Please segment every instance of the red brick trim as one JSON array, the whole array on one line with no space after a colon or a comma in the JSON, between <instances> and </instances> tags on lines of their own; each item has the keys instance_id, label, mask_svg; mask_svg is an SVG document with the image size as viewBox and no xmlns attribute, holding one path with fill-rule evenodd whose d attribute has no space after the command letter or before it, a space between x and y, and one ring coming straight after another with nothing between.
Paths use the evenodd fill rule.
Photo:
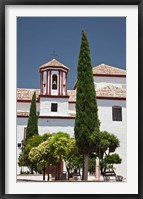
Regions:
<instances>
[{"instance_id":1,"label":"red brick trim","mask_svg":"<svg viewBox=\"0 0 143 199\"><path fill-rule=\"evenodd\" d=\"M64 69L66 73L67 72L70 70L62 66L44 66L38 70L40 71L38 72L44 71L42 70L47 68L48 70L54 70ZM48 69L49 67L50 69ZM56 69L56 68L57 68L58 69Z\"/></svg>"},{"instance_id":2,"label":"red brick trim","mask_svg":"<svg viewBox=\"0 0 143 199\"><path fill-rule=\"evenodd\" d=\"M116 74L93 74L93 76L97 76L110 77L126 77L126 75Z\"/></svg>"},{"instance_id":3,"label":"red brick trim","mask_svg":"<svg viewBox=\"0 0 143 199\"><path fill-rule=\"evenodd\" d=\"M39 116L39 118L44 119L75 119L75 116ZM30 117L28 116L20 115L22 116L18 115L16 116L19 118L26 118Z\"/></svg>"},{"instance_id":4,"label":"red brick trim","mask_svg":"<svg viewBox=\"0 0 143 199\"><path fill-rule=\"evenodd\" d=\"M24 116L25 115L17 115L17 118L28 118L29 116L28 115Z\"/></svg>"},{"instance_id":5,"label":"red brick trim","mask_svg":"<svg viewBox=\"0 0 143 199\"><path fill-rule=\"evenodd\" d=\"M63 70L61 73L61 80L62 78L61 83L61 95L63 95Z\"/></svg>"},{"instance_id":6,"label":"red brick trim","mask_svg":"<svg viewBox=\"0 0 143 199\"><path fill-rule=\"evenodd\" d=\"M47 80L46 85L46 93L48 96L48 84L49 86L48 77L48 70L47 73L47 78L46 82Z\"/></svg>"},{"instance_id":7,"label":"red brick trim","mask_svg":"<svg viewBox=\"0 0 143 199\"><path fill-rule=\"evenodd\" d=\"M39 73L41 74L40 77L40 86L41 90L40 88L40 93L43 94L43 72Z\"/></svg>"},{"instance_id":8,"label":"red brick trim","mask_svg":"<svg viewBox=\"0 0 143 199\"><path fill-rule=\"evenodd\" d=\"M39 97L54 98L69 98L69 96L68 95L64 96L58 95L39 95Z\"/></svg>"},{"instance_id":9,"label":"red brick trim","mask_svg":"<svg viewBox=\"0 0 143 199\"><path fill-rule=\"evenodd\" d=\"M51 70L49 76L50 76L49 79L49 96L51 93Z\"/></svg>"},{"instance_id":10,"label":"red brick trim","mask_svg":"<svg viewBox=\"0 0 143 199\"><path fill-rule=\"evenodd\" d=\"M110 100L122 100L120 101L125 100L126 100L126 97L107 97L100 96L96 97L97 99Z\"/></svg>"},{"instance_id":11,"label":"red brick trim","mask_svg":"<svg viewBox=\"0 0 143 199\"><path fill-rule=\"evenodd\" d=\"M30 103L31 103L32 100L19 100L18 98L17 102ZM36 101L37 102L39 102L38 98Z\"/></svg>"},{"instance_id":12,"label":"red brick trim","mask_svg":"<svg viewBox=\"0 0 143 199\"><path fill-rule=\"evenodd\" d=\"M47 119L49 118L50 119L75 119L75 116L39 116L39 118L43 119L41 118L45 119L43 118Z\"/></svg>"},{"instance_id":13,"label":"red brick trim","mask_svg":"<svg viewBox=\"0 0 143 199\"><path fill-rule=\"evenodd\" d=\"M58 76L59 74L58 81L59 85L58 86L58 94L59 96L61 92L60 91L61 79L60 81L61 78L60 77L61 71L59 70Z\"/></svg>"}]
</instances>

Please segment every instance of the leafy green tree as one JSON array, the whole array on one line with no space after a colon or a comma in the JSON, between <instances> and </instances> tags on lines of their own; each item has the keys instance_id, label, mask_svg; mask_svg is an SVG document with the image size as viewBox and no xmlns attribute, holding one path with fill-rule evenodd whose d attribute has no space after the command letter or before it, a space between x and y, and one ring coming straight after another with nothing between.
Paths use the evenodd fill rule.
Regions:
<instances>
[{"instance_id":1,"label":"leafy green tree","mask_svg":"<svg viewBox=\"0 0 143 199\"><path fill-rule=\"evenodd\" d=\"M26 141L31 137L36 134L38 134L38 117L36 109L36 92L33 93L35 94L33 94L31 103L29 116L28 123L26 131Z\"/></svg>"},{"instance_id":2,"label":"leafy green tree","mask_svg":"<svg viewBox=\"0 0 143 199\"><path fill-rule=\"evenodd\" d=\"M105 156L106 157L102 159L101 164L103 168L102 174L106 169L111 170L109 169L113 170L114 168L114 164L119 164L123 161L122 160L119 155L120 154L113 153L115 154L109 154Z\"/></svg>"},{"instance_id":3,"label":"leafy green tree","mask_svg":"<svg viewBox=\"0 0 143 199\"><path fill-rule=\"evenodd\" d=\"M64 158L66 167L68 174L68 180L71 177L73 177L73 174L76 172L74 171L79 171L80 174L80 168L82 168L83 157L80 153L79 155L78 149L76 145L76 142L74 138L70 138L69 140L68 138L67 149L66 154Z\"/></svg>"},{"instance_id":4,"label":"leafy green tree","mask_svg":"<svg viewBox=\"0 0 143 199\"><path fill-rule=\"evenodd\" d=\"M49 137L49 140L47 140L43 142L36 147L33 147L30 151L28 156L31 163L32 163L38 167L39 166L41 166L43 171L43 180L45 180L45 177L46 167L50 164L54 163L55 161L56 160L51 152L49 145L49 143L48 143L50 139ZM49 176L48 174L48 178L49 180Z\"/></svg>"},{"instance_id":5,"label":"leafy green tree","mask_svg":"<svg viewBox=\"0 0 143 199\"><path fill-rule=\"evenodd\" d=\"M68 148L68 142L70 138L69 134L61 132L58 133L54 135L53 136L49 141L49 145L51 152L56 160L56 174L55 179L58 180L61 178L61 170L62 170L61 168L62 162L66 155Z\"/></svg>"},{"instance_id":6,"label":"leafy green tree","mask_svg":"<svg viewBox=\"0 0 143 199\"><path fill-rule=\"evenodd\" d=\"M88 169L89 155L92 151L93 147L93 143L91 137L91 135L95 129L99 130L100 123L98 117L98 111L96 99L96 94L94 84L90 54L90 50L88 40L86 35L84 31L82 31L82 36L80 50L78 64L78 71L77 84L76 105L76 115L74 131L75 131L75 137L77 145L79 150L84 156L84 180L87 180L88 176Z\"/></svg>"},{"instance_id":7,"label":"leafy green tree","mask_svg":"<svg viewBox=\"0 0 143 199\"><path fill-rule=\"evenodd\" d=\"M118 164L122 162L119 160L122 160L121 159L118 154L112 154L112 155L109 153L114 153L116 149L120 146L120 142L118 138L118 137L113 134L108 133L110 132L104 131L94 131L94 133L92 135L92 139L94 143L95 151L97 155L100 159L101 163L101 174L102 174L106 167L109 163L108 161L110 158L110 165L112 160L112 164L116 164L115 161L115 157ZM117 161L118 160L120 161Z\"/></svg>"},{"instance_id":8,"label":"leafy green tree","mask_svg":"<svg viewBox=\"0 0 143 199\"><path fill-rule=\"evenodd\" d=\"M45 140L46 136L48 140L48 138L52 135L50 134L44 135L46 134L44 134L43 136L39 135L34 135L30 138L27 140L26 145L24 149L20 155L18 161L19 166L27 166L29 169L31 174L32 172L33 174L33 169L37 168L36 167L36 166L33 161L32 163L29 159L29 154L30 150L34 147L36 147Z\"/></svg>"}]
</instances>

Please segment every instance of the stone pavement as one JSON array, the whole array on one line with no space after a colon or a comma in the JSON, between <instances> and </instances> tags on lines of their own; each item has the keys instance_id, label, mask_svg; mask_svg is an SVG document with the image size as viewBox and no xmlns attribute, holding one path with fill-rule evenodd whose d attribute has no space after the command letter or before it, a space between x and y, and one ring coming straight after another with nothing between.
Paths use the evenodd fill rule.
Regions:
<instances>
[{"instance_id":1,"label":"stone pavement","mask_svg":"<svg viewBox=\"0 0 143 199\"><path fill-rule=\"evenodd\" d=\"M35 182L50 182L48 181L47 181L47 174L45 178L46 180L44 181L43 181L43 177L44 176L35 174L31 175L33 174L29 174L25 175L27 174L23 174L21 175L17 175L17 182L32 182L30 181ZM88 177L88 181L91 182L106 182L103 180L103 176L100 177L100 181L97 181L94 175L89 175ZM81 181L80 178L76 178L78 179L70 179L69 181L67 180L59 180L62 182L66 182L64 181L68 182L71 182L76 181L74 182L79 182ZM111 178L110 181L107 182L115 182L115 179L113 178ZM50 181L55 182L54 178L50 178Z\"/></svg>"}]
</instances>

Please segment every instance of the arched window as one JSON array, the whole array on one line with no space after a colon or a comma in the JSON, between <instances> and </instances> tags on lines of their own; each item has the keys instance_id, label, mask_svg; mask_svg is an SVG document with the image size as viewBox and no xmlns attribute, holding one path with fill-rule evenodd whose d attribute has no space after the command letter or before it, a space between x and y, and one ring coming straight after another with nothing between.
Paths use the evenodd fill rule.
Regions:
<instances>
[{"instance_id":1,"label":"arched window","mask_svg":"<svg viewBox=\"0 0 143 199\"><path fill-rule=\"evenodd\" d=\"M113 106L112 109L112 115L113 121L122 121L122 107L118 106Z\"/></svg>"},{"instance_id":2,"label":"arched window","mask_svg":"<svg viewBox=\"0 0 143 199\"><path fill-rule=\"evenodd\" d=\"M52 89L57 90L57 75L54 74L52 77Z\"/></svg>"}]
</instances>

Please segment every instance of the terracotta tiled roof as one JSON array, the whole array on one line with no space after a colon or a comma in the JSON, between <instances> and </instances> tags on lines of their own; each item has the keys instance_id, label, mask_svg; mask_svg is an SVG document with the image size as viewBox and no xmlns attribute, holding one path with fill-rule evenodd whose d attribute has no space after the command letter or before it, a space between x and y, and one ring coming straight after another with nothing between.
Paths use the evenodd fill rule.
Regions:
<instances>
[{"instance_id":1,"label":"terracotta tiled roof","mask_svg":"<svg viewBox=\"0 0 143 199\"><path fill-rule=\"evenodd\" d=\"M36 98L37 100L40 93L40 89L29 89L25 88L27 89L21 88L17 88L17 100L32 100L32 96L35 91L36 93Z\"/></svg>"},{"instance_id":2,"label":"terracotta tiled roof","mask_svg":"<svg viewBox=\"0 0 143 199\"><path fill-rule=\"evenodd\" d=\"M52 59L52 60L46 63L41 66L40 66L39 70L40 69L47 67L62 67L68 70L69 70L69 68L61 63L55 59Z\"/></svg>"},{"instance_id":3,"label":"terracotta tiled roof","mask_svg":"<svg viewBox=\"0 0 143 199\"><path fill-rule=\"evenodd\" d=\"M104 64L103 64L93 67L93 73L94 75L98 74L109 75L126 75L126 71L122 69L111 66Z\"/></svg>"},{"instance_id":4,"label":"terracotta tiled roof","mask_svg":"<svg viewBox=\"0 0 143 199\"><path fill-rule=\"evenodd\" d=\"M110 85L108 86L107 86L97 90L96 93L97 97L114 97L112 98L117 97L122 98L126 98L126 89L120 88L116 86Z\"/></svg>"},{"instance_id":5,"label":"terracotta tiled roof","mask_svg":"<svg viewBox=\"0 0 143 199\"><path fill-rule=\"evenodd\" d=\"M69 98L69 102L76 101L76 90L68 90L67 92L70 97Z\"/></svg>"},{"instance_id":6,"label":"terracotta tiled roof","mask_svg":"<svg viewBox=\"0 0 143 199\"><path fill-rule=\"evenodd\" d=\"M17 112L17 116L29 116L29 112Z\"/></svg>"},{"instance_id":7,"label":"terracotta tiled roof","mask_svg":"<svg viewBox=\"0 0 143 199\"><path fill-rule=\"evenodd\" d=\"M96 92L96 96L99 97L110 97L114 98L114 97L118 98L116 97L122 98L126 98L126 89L120 88L116 86L113 85L109 85L104 87L100 89L97 89ZM68 95L70 96L69 98L69 102L75 102L76 100L76 90L70 90L69 92L68 90Z\"/></svg>"},{"instance_id":8,"label":"terracotta tiled roof","mask_svg":"<svg viewBox=\"0 0 143 199\"><path fill-rule=\"evenodd\" d=\"M109 85L100 89L96 90L96 93L97 97L118 97L122 98L126 97L126 89L120 88L116 86L112 85ZM17 100L31 100L32 98L32 94L33 96L34 91L36 91L36 97L37 99L40 93L40 90L38 89L19 89L18 87L17 92ZM76 101L76 90L68 90L69 100L69 102L73 102Z\"/></svg>"}]
</instances>

